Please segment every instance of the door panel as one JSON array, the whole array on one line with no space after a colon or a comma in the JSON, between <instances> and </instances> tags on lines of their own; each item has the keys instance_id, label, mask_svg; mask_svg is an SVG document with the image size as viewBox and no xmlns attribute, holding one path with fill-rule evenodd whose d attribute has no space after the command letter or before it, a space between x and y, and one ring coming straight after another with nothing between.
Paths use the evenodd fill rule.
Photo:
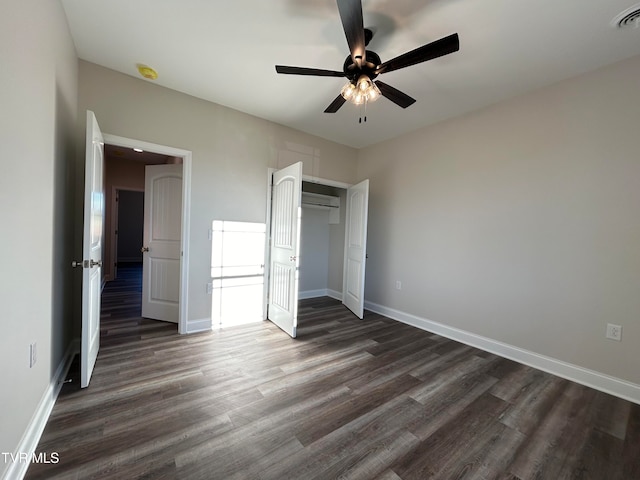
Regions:
<instances>
[{"instance_id":1,"label":"door panel","mask_svg":"<svg viewBox=\"0 0 640 480\"><path fill-rule=\"evenodd\" d=\"M274 173L273 178L271 232L269 298L268 313L268 318L292 337L296 337L297 322L298 290L298 279L300 228L302 177L302 163L299 162Z\"/></svg>"},{"instance_id":2,"label":"door panel","mask_svg":"<svg viewBox=\"0 0 640 480\"><path fill-rule=\"evenodd\" d=\"M343 285L343 304L359 317L363 319L364 305L364 292L366 255L369 185L369 179L347 189L345 255Z\"/></svg>"},{"instance_id":3,"label":"door panel","mask_svg":"<svg viewBox=\"0 0 640 480\"><path fill-rule=\"evenodd\" d=\"M144 231L142 317L178 323L179 315L180 264L181 240L182 184L182 165L147 165L145 171Z\"/></svg>"},{"instance_id":4,"label":"door panel","mask_svg":"<svg viewBox=\"0 0 640 480\"><path fill-rule=\"evenodd\" d=\"M87 111L86 126L85 188L84 197L83 254L82 309L81 362L81 387L85 388L89 385L92 373L97 359L100 342L100 312L102 272L102 252L104 213L104 191L103 182L104 140L93 111Z\"/></svg>"}]
</instances>

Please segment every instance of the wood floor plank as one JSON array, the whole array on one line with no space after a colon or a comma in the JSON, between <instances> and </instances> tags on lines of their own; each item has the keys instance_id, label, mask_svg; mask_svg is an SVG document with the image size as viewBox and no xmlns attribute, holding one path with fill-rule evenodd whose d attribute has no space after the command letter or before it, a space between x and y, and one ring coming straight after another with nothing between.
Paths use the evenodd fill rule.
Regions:
<instances>
[{"instance_id":1,"label":"wood floor plank","mask_svg":"<svg viewBox=\"0 0 640 480\"><path fill-rule=\"evenodd\" d=\"M630 407L629 417L624 444L623 458L621 460L623 467L623 478L627 479L636 478L640 478L640 405L632 404Z\"/></svg>"},{"instance_id":2,"label":"wood floor plank","mask_svg":"<svg viewBox=\"0 0 640 480\"><path fill-rule=\"evenodd\" d=\"M465 408L457 417L451 418L449 422L436 431L417 446L394 463L391 468L403 479L410 480L419 480L431 478L455 478L454 474L465 464L465 457L470 448L479 440L485 439L486 433L505 409L507 405L504 401L487 393L485 393Z\"/></svg>"},{"instance_id":3,"label":"wood floor plank","mask_svg":"<svg viewBox=\"0 0 640 480\"><path fill-rule=\"evenodd\" d=\"M140 317L140 268L118 268L121 278L106 285L103 295L101 347L89 389L80 390L78 361L73 362L69 383L63 385L36 452L59 452L59 464L31 464L26 480L51 479L248 480L411 479L524 480L539 479L640 480L640 406L477 349L366 311L363 320L357 318L336 299L319 298L300 301L298 338L292 339L269 322L240 325L192 335L178 335L176 325Z\"/></svg>"}]
</instances>

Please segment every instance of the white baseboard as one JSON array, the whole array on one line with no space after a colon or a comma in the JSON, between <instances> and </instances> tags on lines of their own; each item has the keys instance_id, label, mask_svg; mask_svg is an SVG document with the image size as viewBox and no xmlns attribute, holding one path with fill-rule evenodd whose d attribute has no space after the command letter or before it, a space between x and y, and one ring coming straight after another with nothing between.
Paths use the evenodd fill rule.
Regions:
<instances>
[{"instance_id":1,"label":"white baseboard","mask_svg":"<svg viewBox=\"0 0 640 480\"><path fill-rule=\"evenodd\" d=\"M14 453L14 458L19 458L19 454L27 454L27 458L31 459L36 450L40 439L68 372L74 357L79 351L79 340L73 340L66 351L38 405L34 414L17 448ZM14 480L23 479L30 464L30 462L18 461L8 463L8 467L3 476L3 480Z\"/></svg>"},{"instance_id":2,"label":"white baseboard","mask_svg":"<svg viewBox=\"0 0 640 480\"><path fill-rule=\"evenodd\" d=\"M319 289L315 290L300 291L297 298L300 300L305 299L316 298L320 297L327 296L327 289Z\"/></svg>"},{"instance_id":3,"label":"white baseboard","mask_svg":"<svg viewBox=\"0 0 640 480\"><path fill-rule=\"evenodd\" d=\"M435 322L372 302L364 301L366 309L404 323L457 341L538 369L598 390L630 401L640 405L640 385L636 384L592 370L504 343L466 331Z\"/></svg>"},{"instance_id":4,"label":"white baseboard","mask_svg":"<svg viewBox=\"0 0 640 480\"><path fill-rule=\"evenodd\" d=\"M299 292L298 297L299 300L306 299L323 297L326 296L342 301L342 293L331 289L320 289L316 290L312 290L304 291Z\"/></svg>"},{"instance_id":5,"label":"white baseboard","mask_svg":"<svg viewBox=\"0 0 640 480\"><path fill-rule=\"evenodd\" d=\"M343 300L343 296L342 292L334 291L336 290L327 289L327 296L328 296L337 300L341 301Z\"/></svg>"},{"instance_id":6,"label":"white baseboard","mask_svg":"<svg viewBox=\"0 0 640 480\"><path fill-rule=\"evenodd\" d=\"M187 322L187 326L185 334L189 334L196 333L207 331L211 331L212 327L212 318L201 318L203 319L189 320Z\"/></svg>"}]
</instances>

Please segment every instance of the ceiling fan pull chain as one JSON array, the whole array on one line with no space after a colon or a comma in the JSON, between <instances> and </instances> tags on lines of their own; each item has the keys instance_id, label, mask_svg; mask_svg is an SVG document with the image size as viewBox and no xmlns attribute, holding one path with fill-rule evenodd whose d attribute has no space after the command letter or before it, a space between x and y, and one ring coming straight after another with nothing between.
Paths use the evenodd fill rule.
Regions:
<instances>
[{"instance_id":1,"label":"ceiling fan pull chain","mask_svg":"<svg viewBox=\"0 0 640 480\"><path fill-rule=\"evenodd\" d=\"M364 106L364 121L366 124L367 120L367 105L368 101L367 97L365 97Z\"/></svg>"}]
</instances>

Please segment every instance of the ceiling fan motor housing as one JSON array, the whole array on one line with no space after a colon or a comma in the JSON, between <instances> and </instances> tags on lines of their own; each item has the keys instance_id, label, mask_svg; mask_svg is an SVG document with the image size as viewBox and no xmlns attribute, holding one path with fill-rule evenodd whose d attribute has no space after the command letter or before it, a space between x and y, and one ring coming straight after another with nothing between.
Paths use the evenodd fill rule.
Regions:
<instances>
[{"instance_id":1,"label":"ceiling fan motor housing","mask_svg":"<svg viewBox=\"0 0 640 480\"><path fill-rule=\"evenodd\" d=\"M343 71L346 77L354 84L362 74L366 75L373 81L378 75L374 70L381 64L381 60L377 53L367 50L365 60L360 68L355 65L350 54L345 60L343 66Z\"/></svg>"}]
</instances>

